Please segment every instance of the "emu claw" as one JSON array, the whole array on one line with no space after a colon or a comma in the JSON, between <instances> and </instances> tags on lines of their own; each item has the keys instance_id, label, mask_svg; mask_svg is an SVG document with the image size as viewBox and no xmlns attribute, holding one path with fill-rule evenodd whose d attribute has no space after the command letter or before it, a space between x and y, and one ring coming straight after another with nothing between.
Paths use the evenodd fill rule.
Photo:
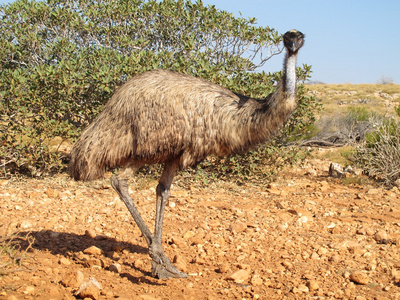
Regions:
<instances>
[{"instance_id":1,"label":"emu claw","mask_svg":"<svg viewBox=\"0 0 400 300\"><path fill-rule=\"evenodd\" d=\"M174 278L188 278L187 274L178 270L170 261L163 251L161 244L157 243L152 243L149 249L149 253L152 260L152 269L151 267L152 276L159 279Z\"/></svg>"},{"instance_id":2,"label":"emu claw","mask_svg":"<svg viewBox=\"0 0 400 300\"><path fill-rule=\"evenodd\" d=\"M159 279L176 278L186 278L189 276L185 273L180 271L174 266L169 262L169 264L163 263L165 264L160 264L156 262L153 259L152 263L151 272L152 272L152 276Z\"/></svg>"}]
</instances>

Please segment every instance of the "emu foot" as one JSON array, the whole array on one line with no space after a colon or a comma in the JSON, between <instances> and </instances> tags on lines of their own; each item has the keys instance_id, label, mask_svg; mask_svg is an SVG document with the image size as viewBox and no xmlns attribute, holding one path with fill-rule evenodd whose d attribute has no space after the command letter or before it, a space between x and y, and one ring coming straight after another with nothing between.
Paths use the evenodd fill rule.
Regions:
<instances>
[{"instance_id":1,"label":"emu foot","mask_svg":"<svg viewBox=\"0 0 400 300\"><path fill-rule=\"evenodd\" d=\"M180 271L173 265L169 262L168 264L164 263L165 264L160 264L154 261L152 261L152 269L151 267L152 276L159 279L176 278L186 278L189 276L185 273Z\"/></svg>"},{"instance_id":2,"label":"emu foot","mask_svg":"<svg viewBox=\"0 0 400 300\"><path fill-rule=\"evenodd\" d=\"M170 261L163 251L160 244L159 248L157 245L151 245L149 251L150 249L150 255L152 259L152 266L151 268L152 276L159 279L176 278L187 278L188 276L187 274L178 270ZM154 251L156 247L158 251Z\"/></svg>"}]
</instances>

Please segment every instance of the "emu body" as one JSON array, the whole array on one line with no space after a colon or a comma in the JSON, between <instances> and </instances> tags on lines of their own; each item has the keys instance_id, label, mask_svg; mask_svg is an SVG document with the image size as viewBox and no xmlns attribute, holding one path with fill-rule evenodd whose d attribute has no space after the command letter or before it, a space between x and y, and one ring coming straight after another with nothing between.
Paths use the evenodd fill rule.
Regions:
<instances>
[{"instance_id":1,"label":"emu body","mask_svg":"<svg viewBox=\"0 0 400 300\"><path fill-rule=\"evenodd\" d=\"M72 174L75 179L90 180L101 177L106 169L133 163L161 163L179 157L179 167L185 168L201 161L210 154L223 155L242 152L270 138L295 108L295 97L285 97L284 93L264 100L257 100L236 94L225 88L194 77L164 70L157 70L144 73L131 79L115 93L98 117L83 134L74 147L72 167Z\"/></svg>"},{"instance_id":2,"label":"emu body","mask_svg":"<svg viewBox=\"0 0 400 300\"><path fill-rule=\"evenodd\" d=\"M75 144L71 154L70 173L75 180L91 180L101 177L107 169L122 167L123 171L113 178L112 185L128 208L143 234L149 246L149 252L152 259L152 275L160 278L175 277L186 277L184 273L178 271L164 254L161 244L162 227L165 205L170 194L170 187L176 171L196 164L211 154L221 156L243 152L271 138L276 131L283 125L296 107L295 89L296 79L296 61L298 50L302 47L304 35L295 29L284 34L284 44L287 50L282 81L274 92L265 99L259 100L236 94L225 88L198 78L169 71L161 70L150 71L137 76L128 81L113 95L97 118L83 133ZM128 193L127 178L143 164L164 163L164 170L157 187L156 222L154 236L145 224Z\"/></svg>"}]
</instances>

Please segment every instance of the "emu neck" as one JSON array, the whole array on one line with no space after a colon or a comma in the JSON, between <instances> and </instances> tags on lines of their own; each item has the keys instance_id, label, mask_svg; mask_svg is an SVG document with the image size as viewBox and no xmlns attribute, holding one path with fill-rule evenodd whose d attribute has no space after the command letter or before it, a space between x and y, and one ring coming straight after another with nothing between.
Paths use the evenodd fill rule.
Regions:
<instances>
[{"instance_id":1,"label":"emu neck","mask_svg":"<svg viewBox=\"0 0 400 300\"><path fill-rule=\"evenodd\" d=\"M283 83L284 92L286 92L289 98L290 97L295 97L296 81L296 68L297 54L289 53L287 53L286 56L284 64Z\"/></svg>"},{"instance_id":2,"label":"emu neck","mask_svg":"<svg viewBox=\"0 0 400 300\"><path fill-rule=\"evenodd\" d=\"M256 110L256 113L252 115L252 122L250 126L252 134L250 138L254 144L270 139L285 123L296 108L296 63L297 53L291 53L287 52L284 63L283 78L274 93L269 95L261 105L260 109ZM253 133L255 132L259 133L256 135Z\"/></svg>"}]
</instances>

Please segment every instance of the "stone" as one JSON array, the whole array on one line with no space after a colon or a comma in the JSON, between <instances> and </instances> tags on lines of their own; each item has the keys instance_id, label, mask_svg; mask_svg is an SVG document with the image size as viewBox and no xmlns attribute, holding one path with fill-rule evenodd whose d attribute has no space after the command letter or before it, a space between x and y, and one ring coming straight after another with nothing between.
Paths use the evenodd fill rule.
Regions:
<instances>
[{"instance_id":1,"label":"stone","mask_svg":"<svg viewBox=\"0 0 400 300\"><path fill-rule=\"evenodd\" d=\"M54 198L58 197L58 191L54 189L50 188L48 188L45 190L45 194L50 198Z\"/></svg>"},{"instance_id":2,"label":"stone","mask_svg":"<svg viewBox=\"0 0 400 300\"><path fill-rule=\"evenodd\" d=\"M261 275L254 275L251 279L251 284L254 286L259 286L263 284L263 279L259 276Z\"/></svg>"},{"instance_id":3,"label":"stone","mask_svg":"<svg viewBox=\"0 0 400 300\"><path fill-rule=\"evenodd\" d=\"M184 234L184 238L186 239L193 238L191 237L195 236L196 233L192 231L188 231Z\"/></svg>"},{"instance_id":4,"label":"stone","mask_svg":"<svg viewBox=\"0 0 400 300\"><path fill-rule=\"evenodd\" d=\"M380 193L380 190L378 189L372 188L368 190L366 194L369 195L376 195Z\"/></svg>"},{"instance_id":5,"label":"stone","mask_svg":"<svg viewBox=\"0 0 400 300\"><path fill-rule=\"evenodd\" d=\"M293 264L289 261L286 260L282 262L282 265L290 269L291 268L293 267Z\"/></svg>"},{"instance_id":6,"label":"stone","mask_svg":"<svg viewBox=\"0 0 400 300\"><path fill-rule=\"evenodd\" d=\"M317 253L319 256L323 256L323 255L327 254L328 251L329 250L324 247L320 247L317 252Z\"/></svg>"},{"instance_id":7,"label":"stone","mask_svg":"<svg viewBox=\"0 0 400 300\"><path fill-rule=\"evenodd\" d=\"M23 220L19 225L20 228L23 229L27 229L32 227L31 221L30 223L28 220Z\"/></svg>"},{"instance_id":8,"label":"stone","mask_svg":"<svg viewBox=\"0 0 400 300\"><path fill-rule=\"evenodd\" d=\"M59 260L59 264L64 265L70 265L71 263L67 258L63 257L62 256Z\"/></svg>"},{"instance_id":9,"label":"stone","mask_svg":"<svg viewBox=\"0 0 400 300\"><path fill-rule=\"evenodd\" d=\"M98 256L102 254L103 252L103 250L95 246L91 246L91 247L85 249L83 252L86 254Z\"/></svg>"},{"instance_id":10,"label":"stone","mask_svg":"<svg viewBox=\"0 0 400 300\"><path fill-rule=\"evenodd\" d=\"M353 282L362 285L367 285L369 282L369 278L366 274L359 271L357 271L350 274L349 279Z\"/></svg>"},{"instance_id":11,"label":"stone","mask_svg":"<svg viewBox=\"0 0 400 300\"><path fill-rule=\"evenodd\" d=\"M343 166L337 163L331 163L329 169L329 175L334 178L343 178L347 176L343 170Z\"/></svg>"},{"instance_id":12,"label":"stone","mask_svg":"<svg viewBox=\"0 0 400 300\"><path fill-rule=\"evenodd\" d=\"M248 270L242 269L235 272L227 278L230 280L232 280L236 283L242 283L248 280L250 275Z\"/></svg>"},{"instance_id":13,"label":"stone","mask_svg":"<svg viewBox=\"0 0 400 300\"><path fill-rule=\"evenodd\" d=\"M175 255L173 259L173 263L177 269L178 268L181 271L185 273L187 273L187 266L186 262L183 258L183 257L179 255Z\"/></svg>"},{"instance_id":14,"label":"stone","mask_svg":"<svg viewBox=\"0 0 400 300\"><path fill-rule=\"evenodd\" d=\"M109 270L112 272L119 273L121 273L122 269L121 265L118 263L114 263L109 266Z\"/></svg>"},{"instance_id":15,"label":"stone","mask_svg":"<svg viewBox=\"0 0 400 300\"><path fill-rule=\"evenodd\" d=\"M97 235L96 235L94 239L97 240L107 240L108 238L108 236L101 234Z\"/></svg>"},{"instance_id":16,"label":"stone","mask_svg":"<svg viewBox=\"0 0 400 300\"><path fill-rule=\"evenodd\" d=\"M100 259L94 258L90 258L92 259L85 260L83 265L88 268L95 267L104 267L104 261Z\"/></svg>"},{"instance_id":17,"label":"stone","mask_svg":"<svg viewBox=\"0 0 400 300\"><path fill-rule=\"evenodd\" d=\"M341 257L339 255L335 254L331 256L329 260L330 261L334 263L339 263L341 261Z\"/></svg>"},{"instance_id":18,"label":"stone","mask_svg":"<svg viewBox=\"0 0 400 300\"><path fill-rule=\"evenodd\" d=\"M386 232L384 231L377 231L374 236L375 241L378 243L383 244L387 244L388 242L388 237Z\"/></svg>"},{"instance_id":19,"label":"stone","mask_svg":"<svg viewBox=\"0 0 400 300\"><path fill-rule=\"evenodd\" d=\"M319 289L319 285L317 281L315 280L311 280L307 282L307 287L308 287L310 291L318 290Z\"/></svg>"},{"instance_id":20,"label":"stone","mask_svg":"<svg viewBox=\"0 0 400 300\"><path fill-rule=\"evenodd\" d=\"M68 287L77 288L83 283L84 279L84 274L80 271L75 272L67 273L61 281L61 283L64 287Z\"/></svg>"},{"instance_id":21,"label":"stone","mask_svg":"<svg viewBox=\"0 0 400 300\"><path fill-rule=\"evenodd\" d=\"M107 257L115 261L120 259L120 255L115 251L109 251L106 253L106 257Z\"/></svg>"},{"instance_id":22,"label":"stone","mask_svg":"<svg viewBox=\"0 0 400 300\"><path fill-rule=\"evenodd\" d=\"M370 236L374 235L374 231L373 229L369 227L364 226L362 227L357 230L357 234L366 235Z\"/></svg>"},{"instance_id":23,"label":"stone","mask_svg":"<svg viewBox=\"0 0 400 300\"><path fill-rule=\"evenodd\" d=\"M97 281L97 280L91 277L90 276L89 280L82 283L79 288L75 295L81 298L89 298L94 300L99 299L100 295L101 286Z\"/></svg>"},{"instance_id":24,"label":"stone","mask_svg":"<svg viewBox=\"0 0 400 300\"><path fill-rule=\"evenodd\" d=\"M304 284L300 284L297 288L302 292L307 293L309 292L309 288L305 285Z\"/></svg>"},{"instance_id":25,"label":"stone","mask_svg":"<svg viewBox=\"0 0 400 300\"><path fill-rule=\"evenodd\" d=\"M181 249L185 247L186 245L183 241L183 240L177 237L172 237L171 241L172 241L173 244L177 246L177 247Z\"/></svg>"},{"instance_id":26,"label":"stone","mask_svg":"<svg viewBox=\"0 0 400 300\"><path fill-rule=\"evenodd\" d=\"M230 224L229 229L232 233L237 234L243 232L245 229L246 231L247 226L246 224L238 220Z\"/></svg>"},{"instance_id":27,"label":"stone","mask_svg":"<svg viewBox=\"0 0 400 300\"><path fill-rule=\"evenodd\" d=\"M216 272L221 273L227 273L230 269L230 267L228 263L221 263L216 270Z\"/></svg>"},{"instance_id":28,"label":"stone","mask_svg":"<svg viewBox=\"0 0 400 300\"><path fill-rule=\"evenodd\" d=\"M35 291L35 287L33 286L26 286L23 291L24 294L29 295L34 293Z\"/></svg>"}]
</instances>

